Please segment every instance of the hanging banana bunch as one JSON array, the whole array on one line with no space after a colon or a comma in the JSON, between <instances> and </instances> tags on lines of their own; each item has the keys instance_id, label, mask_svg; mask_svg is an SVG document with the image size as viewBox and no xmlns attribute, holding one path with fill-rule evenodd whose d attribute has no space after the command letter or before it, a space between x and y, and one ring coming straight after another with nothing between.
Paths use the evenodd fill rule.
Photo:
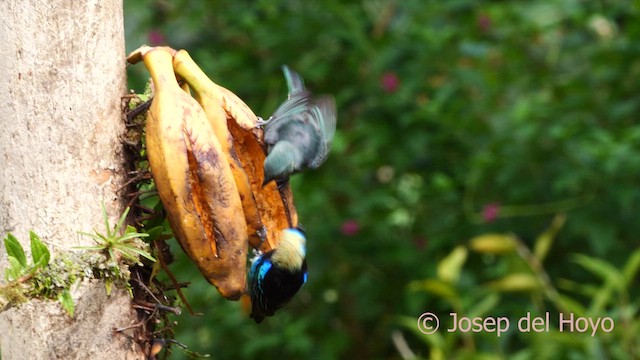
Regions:
<instances>
[{"instance_id":1,"label":"hanging banana bunch","mask_svg":"<svg viewBox=\"0 0 640 360\"><path fill-rule=\"evenodd\" d=\"M289 185L278 187L273 181L263 187L265 155L261 130L256 116L246 104L233 93L211 81L184 50L176 51L167 47L151 47L143 46L129 55L128 62L133 63L143 61L151 76L154 88L154 96L146 120L146 149L153 179L175 237L185 252L209 282L215 286L224 298L236 300L246 291L247 252L249 245L265 253L278 247L278 237L284 229L298 227L298 219ZM181 86L178 80L184 81L187 86Z\"/></svg>"},{"instance_id":2,"label":"hanging banana bunch","mask_svg":"<svg viewBox=\"0 0 640 360\"><path fill-rule=\"evenodd\" d=\"M180 50L174 55L173 64L176 74L186 82L194 92L194 97L203 108L228 158L243 204L243 208L248 228L250 245L255 248L261 247L262 252L266 252L275 247L280 231L291 226L290 222L297 226L297 215L293 206L290 188L286 186L281 193L275 183L263 187L264 171L263 164L266 156L261 144L262 130L257 129L257 118L247 105L233 93L211 81L192 59L185 50ZM259 237L266 235L266 240Z\"/></svg>"}]
</instances>

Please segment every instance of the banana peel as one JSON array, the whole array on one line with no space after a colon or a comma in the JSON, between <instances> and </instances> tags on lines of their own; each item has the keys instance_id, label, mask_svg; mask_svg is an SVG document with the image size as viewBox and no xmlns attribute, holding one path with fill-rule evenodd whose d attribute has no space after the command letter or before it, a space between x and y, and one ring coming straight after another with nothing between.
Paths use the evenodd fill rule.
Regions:
<instances>
[{"instance_id":1,"label":"banana peel","mask_svg":"<svg viewBox=\"0 0 640 360\"><path fill-rule=\"evenodd\" d=\"M154 181L173 231L182 248L197 266L207 280L214 285L225 299L238 299L246 289L246 255L248 250L246 224L243 213L241 200L226 156L204 112L198 103L180 87L173 72L172 53L165 48L148 48L141 51L142 58L151 75L154 86L154 98L147 114L146 135L147 154Z\"/></svg>"},{"instance_id":2,"label":"banana peel","mask_svg":"<svg viewBox=\"0 0 640 360\"><path fill-rule=\"evenodd\" d=\"M146 140L148 157L153 178L174 234L184 251L208 281L216 287L224 298L236 300L245 292L248 245L266 252L278 247L278 234L284 229L298 226L298 217L293 201L293 196L289 185L279 187L273 182L263 187L265 150L262 131L258 126L257 118L251 109L231 91L211 81L184 50L177 51L171 48L142 46L130 54L127 59L132 64L143 60L151 75L155 89L153 102L147 114ZM179 84L176 77L182 80Z\"/></svg>"},{"instance_id":3,"label":"banana peel","mask_svg":"<svg viewBox=\"0 0 640 360\"><path fill-rule=\"evenodd\" d=\"M260 248L264 253L278 247L279 235L281 231L289 227L298 227L299 224L297 212L294 205L292 192L288 184L279 189L275 182L271 182L263 187L264 173L264 168L263 166L266 155L261 144L256 140L256 136L252 133L245 131L230 119L229 124L229 129L233 137L239 153L248 154L253 154L249 157L240 157L244 167L251 175L251 187L254 192L261 217L266 225L267 233L267 239Z\"/></svg>"},{"instance_id":4,"label":"banana peel","mask_svg":"<svg viewBox=\"0 0 640 360\"><path fill-rule=\"evenodd\" d=\"M264 240L265 231L251 187L249 178L244 170L234 145L232 137L227 126L227 117L216 95L217 90L215 86L193 61L177 61L177 57L184 53L182 49L174 55L173 64L175 73L183 79L193 91L193 96L203 109L212 128L222 147L223 152L229 161L234 180L237 186L242 202L242 207L247 225L247 233L250 244L254 247L258 247Z\"/></svg>"},{"instance_id":5,"label":"banana peel","mask_svg":"<svg viewBox=\"0 0 640 360\"><path fill-rule=\"evenodd\" d=\"M204 109L226 152L234 169L234 175L243 200L243 207L247 221L250 245L265 252L277 247L278 236L283 229L298 226L298 218L293 202L293 197L288 184L281 189L273 182L263 187L264 173L263 164L266 156L262 140L262 130L258 128L257 118L250 108L232 92L209 79L185 50L178 50L172 59L175 73L185 81L194 92L194 97ZM221 119L220 112L227 116Z\"/></svg>"}]
</instances>

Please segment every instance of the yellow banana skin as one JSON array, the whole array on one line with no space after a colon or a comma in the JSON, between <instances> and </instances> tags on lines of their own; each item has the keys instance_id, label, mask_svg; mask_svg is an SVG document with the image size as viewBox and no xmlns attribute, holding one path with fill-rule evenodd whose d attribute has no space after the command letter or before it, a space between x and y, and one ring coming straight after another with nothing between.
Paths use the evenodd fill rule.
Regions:
<instances>
[{"instance_id":1,"label":"yellow banana skin","mask_svg":"<svg viewBox=\"0 0 640 360\"><path fill-rule=\"evenodd\" d=\"M261 141L261 130L257 128L257 118L248 106L232 92L216 84L207 77L185 50L180 50L174 55L173 62L175 73L187 82L194 92L194 96L204 110L230 162L234 178L241 198L251 246L266 251L276 247L279 233L286 228L298 226L298 220L290 189L287 185L281 192L273 182L263 188L262 184L264 176L263 166L265 155Z\"/></svg>"},{"instance_id":2,"label":"yellow banana skin","mask_svg":"<svg viewBox=\"0 0 640 360\"><path fill-rule=\"evenodd\" d=\"M167 48L143 48L139 49L143 60L152 77L155 90L153 101L148 113L146 132L147 155L154 180L168 218L177 240L208 281L217 287L222 296L228 299L238 299L246 289L247 228L240 196L225 152L204 112L198 103L178 85L174 74L172 52Z\"/></svg>"},{"instance_id":3,"label":"yellow banana skin","mask_svg":"<svg viewBox=\"0 0 640 360\"><path fill-rule=\"evenodd\" d=\"M219 85L215 84L219 94L222 107L227 112L228 118L233 119L238 126L247 131L251 131L257 128L257 117L244 101L241 100L236 94L225 88Z\"/></svg>"},{"instance_id":4,"label":"yellow banana skin","mask_svg":"<svg viewBox=\"0 0 640 360\"><path fill-rule=\"evenodd\" d=\"M256 202L250 186L250 181L243 167L233 143L233 139L227 127L227 121L226 114L220 104L217 86L207 77L183 49L174 54L173 65L175 73L183 79L194 91L194 97L203 109L212 128L221 145L222 149L228 160L241 200L247 227L249 242L254 247L259 246L265 239L265 229L262 223Z\"/></svg>"}]
</instances>

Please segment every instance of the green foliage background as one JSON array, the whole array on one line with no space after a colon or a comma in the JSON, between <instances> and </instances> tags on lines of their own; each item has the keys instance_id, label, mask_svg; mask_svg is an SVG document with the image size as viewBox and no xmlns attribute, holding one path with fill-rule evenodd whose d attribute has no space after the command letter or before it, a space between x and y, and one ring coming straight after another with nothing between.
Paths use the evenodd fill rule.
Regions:
<instances>
[{"instance_id":1,"label":"green foliage background","mask_svg":"<svg viewBox=\"0 0 640 360\"><path fill-rule=\"evenodd\" d=\"M637 121L640 104L640 9L637 2L624 0L596 1L563 0L497 1L362 0L358 1L176 1L124 1L128 52L145 43L187 49L213 80L237 93L258 115L267 118L287 94L280 66L285 63L302 74L311 90L335 95L338 106L338 129L331 156L322 168L291 179L301 220L308 233L309 282L290 305L258 326L243 313L238 303L223 301L173 245L179 262L171 266L181 281L193 281L186 295L202 317L179 316L175 338L193 350L220 358L398 359L402 358L463 359L630 359L640 357L638 267L640 191L640 126ZM425 310L438 314L446 327L449 312L516 319L530 311L536 315L570 311L590 317L609 316L615 321L615 331L596 335L558 332L520 334L514 326L507 334L443 332L427 337L416 330L416 320ZM454 262L451 251L479 234L515 234L525 247L534 248L556 213L566 214L566 221L553 237L548 255L541 258L543 273L533 271L520 252L470 251ZM499 280L515 273L529 275L542 282L545 276L565 300L555 302L548 288L499 285ZM130 68L130 86L141 92L147 75L142 65ZM174 347L172 358L178 359L185 355Z\"/></svg>"}]
</instances>

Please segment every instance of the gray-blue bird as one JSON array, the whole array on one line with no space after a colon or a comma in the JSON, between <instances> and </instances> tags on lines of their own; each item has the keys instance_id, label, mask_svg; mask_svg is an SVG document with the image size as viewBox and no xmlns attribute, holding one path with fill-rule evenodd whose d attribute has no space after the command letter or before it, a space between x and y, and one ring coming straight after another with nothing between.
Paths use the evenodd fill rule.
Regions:
<instances>
[{"instance_id":1,"label":"gray-blue bird","mask_svg":"<svg viewBox=\"0 0 640 360\"><path fill-rule=\"evenodd\" d=\"M289 92L287 100L279 106L270 119L261 123L264 127L264 140L267 147L267 156L264 163L264 176L263 186L272 180L285 183L289 176L306 168L316 169L325 161L328 155L335 132L336 124L336 108L334 98L328 95L313 96L305 87L302 78L284 64L283 69Z\"/></svg>"}]
</instances>

